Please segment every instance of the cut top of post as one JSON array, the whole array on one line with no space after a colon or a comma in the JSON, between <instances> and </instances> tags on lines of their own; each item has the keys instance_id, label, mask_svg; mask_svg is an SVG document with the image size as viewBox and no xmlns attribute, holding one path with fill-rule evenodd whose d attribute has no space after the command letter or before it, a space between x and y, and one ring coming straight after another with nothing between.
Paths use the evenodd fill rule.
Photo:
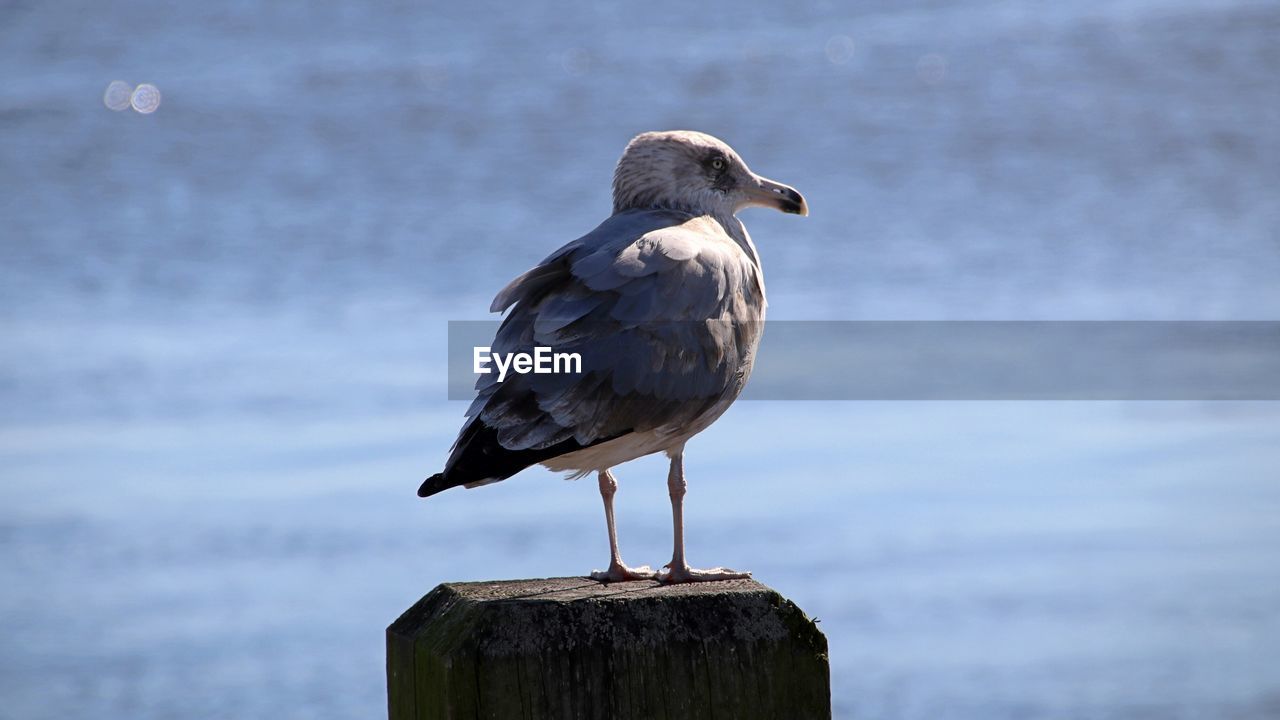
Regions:
<instances>
[{"instance_id":1,"label":"cut top of post","mask_svg":"<svg viewBox=\"0 0 1280 720\"><path fill-rule=\"evenodd\" d=\"M583 600L608 601L627 601L652 597L674 598L690 596L727 595L762 593L774 595L775 591L752 579L665 585L652 580L606 583L582 577L563 577L557 578L445 583L442 587L448 588L462 599L474 602L526 601L533 602L573 602Z\"/></svg>"},{"instance_id":2,"label":"cut top of post","mask_svg":"<svg viewBox=\"0 0 1280 720\"><path fill-rule=\"evenodd\" d=\"M446 583L433 590L388 627L388 683L391 718L654 718L707 717L711 714L740 718L830 718L827 642L812 620L777 592L751 579L668 585L649 580L605 584L585 577Z\"/></svg>"}]
</instances>

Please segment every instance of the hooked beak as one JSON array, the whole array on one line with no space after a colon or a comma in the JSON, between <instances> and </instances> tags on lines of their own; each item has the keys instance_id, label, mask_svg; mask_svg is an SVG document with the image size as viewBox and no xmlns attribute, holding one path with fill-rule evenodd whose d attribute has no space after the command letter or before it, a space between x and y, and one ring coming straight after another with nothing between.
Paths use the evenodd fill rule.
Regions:
<instances>
[{"instance_id":1,"label":"hooked beak","mask_svg":"<svg viewBox=\"0 0 1280 720\"><path fill-rule=\"evenodd\" d=\"M748 187L745 193L747 200L746 205L754 205L774 208L785 213L796 214L803 216L808 216L807 203L801 194L792 187L755 175L754 180L754 185Z\"/></svg>"}]
</instances>

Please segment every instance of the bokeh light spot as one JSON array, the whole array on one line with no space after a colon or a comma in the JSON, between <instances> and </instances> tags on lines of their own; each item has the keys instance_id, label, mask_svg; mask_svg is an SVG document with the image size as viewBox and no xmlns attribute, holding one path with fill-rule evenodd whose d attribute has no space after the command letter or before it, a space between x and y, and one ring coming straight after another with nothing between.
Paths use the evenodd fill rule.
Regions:
<instances>
[{"instance_id":1,"label":"bokeh light spot","mask_svg":"<svg viewBox=\"0 0 1280 720\"><path fill-rule=\"evenodd\" d=\"M154 112L159 107L161 100L161 94L157 87L151 84L144 83L137 86L134 90L130 99L130 103L135 111L144 114L149 114Z\"/></svg>"},{"instance_id":2,"label":"bokeh light spot","mask_svg":"<svg viewBox=\"0 0 1280 720\"><path fill-rule=\"evenodd\" d=\"M132 85L123 81L117 80L109 83L104 93L103 100L106 107L117 112L126 110L130 107L133 90Z\"/></svg>"}]
</instances>

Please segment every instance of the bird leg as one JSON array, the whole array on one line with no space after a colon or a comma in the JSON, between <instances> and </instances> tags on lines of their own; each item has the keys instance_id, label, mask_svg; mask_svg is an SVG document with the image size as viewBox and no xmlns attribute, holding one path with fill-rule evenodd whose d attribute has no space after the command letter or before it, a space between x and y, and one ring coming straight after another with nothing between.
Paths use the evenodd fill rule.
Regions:
<instances>
[{"instance_id":1,"label":"bird leg","mask_svg":"<svg viewBox=\"0 0 1280 720\"><path fill-rule=\"evenodd\" d=\"M703 570L690 568L685 559L683 529L683 500L687 487L683 471L683 447L669 453L671 462L668 479L669 492L672 504L674 539L673 556L671 562L657 573L657 579L666 583L694 582L750 578L750 572L740 572L720 567Z\"/></svg>"},{"instance_id":2,"label":"bird leg","mask_svg":"<svg viewBox=\"0 0 1280 720\"><path fill-rule=\"evenodd\" d=\"M630 580L652 579L657 575L647 566L629 568L622 561L618 545L613 506L613 499L617 489L617 482L608 469L599 472L599 487L604 504L606 521L610 544L610 567L604 571L595 570L589 575L592 579L605 582L614 582Z\"/></svg>"}]
</instances>

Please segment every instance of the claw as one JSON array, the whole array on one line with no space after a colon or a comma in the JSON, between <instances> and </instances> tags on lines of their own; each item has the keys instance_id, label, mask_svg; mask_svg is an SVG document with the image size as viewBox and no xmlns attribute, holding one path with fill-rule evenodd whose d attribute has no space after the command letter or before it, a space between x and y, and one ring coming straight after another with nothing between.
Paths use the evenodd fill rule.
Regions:
<instances>
[{"instance_id":1,"label":"claw","mask_svg":"<svg viewBox=\"0 0 1280 720\"><path fill-rule=\"evenodd\" d=\"M751 577L751 572L741 572L721 567L706 569L696 569L683 565L674 568L668 565L656 574L656 579L663 583L676 584L674 583L702 582L737 579L746 579Z\"/></svg>"},{"instance_id":2,"label":"claw","mask_svg":"<svg viewBox=\"0 0 1280 720\"><path fill-rule=\"evenodd\" d=\"M631 568L624 565L611 563L610 567L605 571L593 570L589 577L594 580L602 582L620 582L636 580L655 580L658 574L646 565L635 568Z\"/></svg>"}]
</instances>

